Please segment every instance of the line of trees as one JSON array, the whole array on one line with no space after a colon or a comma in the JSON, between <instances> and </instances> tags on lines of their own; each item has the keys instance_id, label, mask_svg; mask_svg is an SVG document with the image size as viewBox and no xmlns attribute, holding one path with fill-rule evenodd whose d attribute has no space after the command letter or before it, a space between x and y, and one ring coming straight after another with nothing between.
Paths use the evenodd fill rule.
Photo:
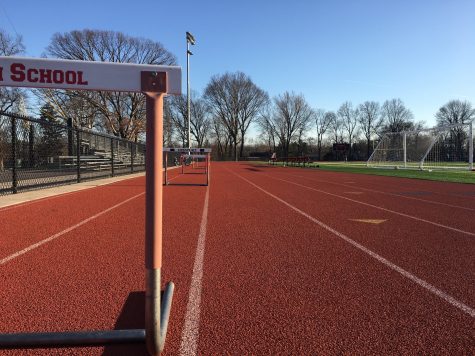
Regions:
<instances>
[{"instance_id":1,"label":"line of trees","mask_svg":"<svg viewBox=\"0 0 475 356\"><path fill-rule=\"evenodd\" d=\"M202 95L194 91L191 95L191 133L193 146L212 146L217 158L237 160L242 157L252 155L252 151L276 152L281 156L312 154L317 159L340 159L331 148L334 143L348 145L349 149L345 154L345 159L367 159L371 154L375 140L380 139L385 132L397 132L405 130L416 130L424 128L424 121L416 122L412 113L399 98L390 99L381 104L375 101L366 101L357 105L345 100L335 111L312 107L302 94L287 91L272 98L254 83L249 76L241 72L235 72L212 76ZM144 139L145 121L145 105L143 96L137 93L89 91L67 91L42 89L31 91L40 107L46 106L62 120L72 118L75 126L104 131L119 137L137 141ZM176 65L176 57L159 42L129 36L119 32L86 29L54 34L45 54L49 57L79 60L168 65ZM166 146L185 146L187 142L187 104L186 95L166 97L164 114L164 141ZM475 110L469 101L451 100L434 114L438 125L471 122L475 117ZM27 98L26 90L0 87L0 110L21 111ZM0 55L22 55L25 48L21 36L12 37L0 28ZM258 137L249 138L249 130L252 126Z\"/></svg>"}]
</instances>

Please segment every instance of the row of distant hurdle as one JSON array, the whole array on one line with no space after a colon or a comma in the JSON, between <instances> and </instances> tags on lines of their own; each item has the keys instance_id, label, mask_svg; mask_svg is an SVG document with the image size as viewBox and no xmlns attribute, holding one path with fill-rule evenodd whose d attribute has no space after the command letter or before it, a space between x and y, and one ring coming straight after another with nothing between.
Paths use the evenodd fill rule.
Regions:
<instances>
[{"instance_id":1,"label":"row of distant hurdle","mask_svg":"<svg viewBox=\"0 0 475 356\"><path fill-rule=\"evenodd\" d=\"M165 169L164 172L164 185L171 185L171 184L168 178L168 157L170 153L174 153L179 154L179 165L181 165L181 173L185 175L185 166L190 165L194 168L200 168L203 170L202 174L206 175L206 184L194 183L190 184L193 185L203 185L207 186L209 183L209 171L211 148L163 148L165 164L164 162ZM183 185L185 184L173 183L176 185ZM202 161L205 165L199 165ZM187 186L191 183L185 183Z\"/></svg>"}]
</instances>

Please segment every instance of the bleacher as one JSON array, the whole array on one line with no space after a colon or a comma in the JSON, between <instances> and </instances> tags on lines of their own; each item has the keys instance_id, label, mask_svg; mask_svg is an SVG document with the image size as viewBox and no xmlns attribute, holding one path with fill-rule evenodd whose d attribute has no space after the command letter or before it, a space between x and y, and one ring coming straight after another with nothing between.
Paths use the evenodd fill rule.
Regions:
<instances>
[{"instance_id":1,"label":"bleacher","mask_svg":"<svg viewBox=\"0 0 475 356\"><path fill-rule=\"evenodd\" d=\"M304 167L309 164L313 162L313 161L309 156L287 157L283 157L277 158L275 154L273 154L269 160L269 164L275 165L275 164L279 162L283 163L284 166L302 166Z\"/></svg>"},{"instance_id":2,"label":"bleacher","mask_svg":"<svg viewBox=\"0 0 475 356\"><path fill-rule=\"evenodd\" d=\"M99 171L112 170L112 165L111 152L103 150L91 150L88 155L80 155L79 159L80 165L82 171ZM114 161L113 159L114 170L119 170L128 168L132 165L131 153L121 153L119 154L114 154ZM77 168L77 156L58 156L59 168ZM143 155L136 154L134 157L134 165L139 165L144 164L145 158Z\"/></svg>"}]
</instances>

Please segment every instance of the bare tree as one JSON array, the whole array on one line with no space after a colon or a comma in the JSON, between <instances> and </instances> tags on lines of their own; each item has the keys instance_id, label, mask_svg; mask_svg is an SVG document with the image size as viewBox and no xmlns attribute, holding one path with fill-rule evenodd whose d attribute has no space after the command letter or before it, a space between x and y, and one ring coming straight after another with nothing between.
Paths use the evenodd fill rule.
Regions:
<instances>
[{"instance_id":1,"label":"bare tree","mask_svg":"<svg viewBox=\"0 0 475 356\"><path fill-rule=\"evenodd\" d=\"M323 138L330 126L332 118L329 112L326 112L322 109L317 109L315 112L315 119L317 135L317 144L318 156L318 160L321 160L321 152L322 148Z\"/></svg>"},{"instance_id":2,"label":"bare tree","mask_svg":"<svg viewBox=\"0 0 475 356\"><path fill-rule=\"evenodd\" d=\"M242 156L245 139L245 135L252 121L258 116L259 112L266 104L268 100L268 95L254 84L250 78L240 71L235 73L229 73L219 76L213 76L206 88L205 93L205 97L215 118L220 118L225 126L232 141L235 159L238 160L238 144L241 143L240 152Z\"/></svg>"},{"instance_id":3,"label":"bare tree","mask_svg":"<svg viewBox=\"0 0 475 356\"><path fill-rule=\"evenodd\" d=\"M0 87L0 111L6 111L11 110L16 111L22 100L26 98L24 91L18 88L14 88ZM0 29L0 56L12 56L24 53L25 47L21 36L12 37L6 32L2 29Z\"/></svg>"},{"instance_id":4,"label":"bare tree","mask_svg":"<svg viewBox=\"0 0 475 356\"><path fill-rule=\"evenodd\" d=\"M84 95L80 95L78 91L65 91L46 89L32 91L40 101L46 101L47 104L52 106L57 114L64 119L72 118L76 127L84 127L89 129L106 130L100 118L101 111L95 106L91 105Z\"/></svg>"},{"instance_id":5,"label":"bare tree","mask_svg":"<svg viewBox=\"0 0 475 356\"><path fill-rule=\"evenodd\" d=\"M268 149L271 153L276 151L276 129L273 122L272 117L272 113L268 105L262 112L258 118L257 123L261 138L267 143Z\"/></svg>"},{"instance_id":6,"label":"bare tree","mask_svg":"<svg viewBox=\"0 0 475 356\"><path fill-rule=\"evenodd\" d=\"M180 95L178 96L170 96L166 98L167 107L167 111L165 112L170 119L173 124L177 138L181 142L183 147L185 147L187 140L187 100L185 95Z\"/></svg>"},{"instance_id":7,"label":"bare tree","mask_svg":"<svg viewBox=\"0 0 475 356\"><path fill-rule=\"evenodd\" d=\"M210 110L206 101L193 91L190 100L190 133L193 136L199 147L202 147L206 137L209 133L211 125L211 121L209 117ZM166 113L170 118L172 122L178 138L184 147L187 141L188 131L187 100L185 95L167 97L168 110Z\"/></svg>"},{"instance_id":8,"label":"bare tree","mask_svg":"<svg viewBox=\"0 0 475 356\"><path fill-rule=\"evenodd\" d=\"M0 112L5 111L10 111L19 112L24 104L26 97L24 90L17 88L0 87ZM14 38L1 29L0 30L0 56L12 56L23 53L25 48L23 44L22 37L18 36ZM4 123L4 120L0 120L0 171L4 171L4 163L9 155L9 146L7 136L3 131L7 128L2 127Z\"/></svg>"},{"instance_id":9,"label":"bare tree","mask_svg":"<svg viewBox=\"0 0 475 356\"><path fill-rule=\"evenodd\" d=\"M203 147L206 138L209 133L211 125L211 121L209 117L209 108L206 101L199 97L192 98L194 97L192 95L191 106L191 116L190 120L191 124L191 133L194 137L197 142L198 147Z\"/></svg>"},{"instance_id":10,"label":"bare tree","mask_svg":"<svg viewBox=\"0 0 475 356\"><path fill-rule=\"evenodd\" d=\"M176 57L165 49L161 43L141 38L131 37L119 32L94 30L77 30L62 34L58 33L54 34L51 42L47 49L47 55L64 59L146 64L171 65L176 63ZM44 90L42 92L43 100L53 105L58 112L67 112L72 110L66 106L71 104L72 98L80 98L95 109L93 122L97 118L108 132L123 138L134 139L145 130L145 98L139 93L133 93L90 91L71 91L65 92ZM81 124L78 119L73 117L77 125ZM61 100L56 96L64 96Z\"/></svg>"},{"instance_id":11,"label":"bare tree","mask_svg":"<svg viewBox=\"0 0 475 356\"><path fill-rule=\"evenodd\" d=\"M163 141L164 147L173 147L174 143L173 136L175 132L174 124L172 119L172 115L170 102L168 99L171 97L166 97L164 101L163 130Z\"/></svg>"},{"instance_id":12,"label":"bare tree","mask_svg":"<svg viewBox=\"0 0 475 356\"><path fill-rule=\"evenodd\" d=\"M212 130L210 135L215 141L217 148L217 155L219 159L224 159L228 152L228 148L230 144L231 139L227 130L223 123L223 119L218 116L212 117L211 124Z\"/></svg>"},{"instance_id":13,"label":"bare tree","mask_svg":"<svg viewBox=\"0 0 475 356\"><path fill-rule=\"evenodd\" d=\"M359 122L362 129L364 135L367 141L367 158L369 159L371 152L371 139L374 134L379 131L382 124L383 120L380 114L380 106L378 102L372 101L366 101L359 105Z\"/></svg>"},{"instance_id":14,"label":"bare tree","mask_svg":"<svg viewBox=\"0 0 475 356\"><path fill-rule=\"evenodd\" d=\"M458 124L466 124L472 122L475 118L475 109L473 109L471 103L467 101L451 100L439 109L439 111L435 114L438 126L444 126ZM450 134L457 150L459 156L463 151L463 147L468 135L465 128L456 126L450 129Z\"/></svg>"},{"instance_id":15,"label":"bare tree","mask_svg":"<svg viewBox=\"0 0 475 356\"><path fill-rule=\"evenodd\" d=\"M332 111L326 113L328 117L330 123L329 126L331 130L333 143L342 143L343 141L343 124L340 118Z\"/></svg>"},{"instance_id":16,"label":"bare tree","mask_svg":"<svg viewBox=\"0 0 475 356\"><path fill-rule=\"evenodd\" d=\"M466 101L455 100L451 100L439 109L435 116L436 116L437 123L439 126L443 126L455 124L463 124L471 122L475 119L475 110L470 102Z\"/></svg>"},{"instance_id":17,"label":"bare tree","mask_svg":"<svg viewBox=\"0 0 475 356\"><path fill-rule=\"evenodd\" d=\"M381 113L384 123L382 128L384 132L399 132L412 129L414 124L413 123L414 118L412 112L408 109L405 106L401 99L398 98L385 101L381 109Z\"/></svg>"},{"instance_id":18,"label":"bare tree","mask_svg":"<svg viewBox=\"0 0 475 356\"><path fill-rule=\"evenodd\" d=\"M288 156L290 143L300 134L313 118L313 111L308 104L302 94L298 95L293 93L285 92L285 93L274 98L274 113L272 117L276 132L276 134L279 139L283 156Z\"/></svg>"},{"instance_id":19,"label":"bare tree","mask_svg":"<svg viewBox=\"0 0 475 356\"><path fill-rule=\"evenodd\" d=\"M338 111L338 115L339 115L341 119L348 138L348 142L350 146L350 156L351 158L352 146L354 137L358 135L357 129L359 116L359 112L358 108L354 108L351 102L345 101L340 107Z\"/></svg>"}]
</instances>

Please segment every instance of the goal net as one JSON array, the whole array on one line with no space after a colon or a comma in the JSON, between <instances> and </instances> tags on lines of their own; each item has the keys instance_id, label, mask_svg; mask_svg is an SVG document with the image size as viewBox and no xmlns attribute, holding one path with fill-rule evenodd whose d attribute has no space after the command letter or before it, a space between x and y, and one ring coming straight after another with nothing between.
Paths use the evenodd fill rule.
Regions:
<instances>
[{"instance_id":1,"label":"goal net","mask_svg":"<svg viewBox=\"0 0 475 356\"><path fill-rule=\"evenodd\" d=\"M413 131L405 131L394 133L386 133L382 138L367 162L367 166L372 167L384 167L418 169L473 169L473 161L474 141L473 128L471 123L467 124L463 124L435 127L430 129L426 129Z\"/></svg>"}]
</instances>

